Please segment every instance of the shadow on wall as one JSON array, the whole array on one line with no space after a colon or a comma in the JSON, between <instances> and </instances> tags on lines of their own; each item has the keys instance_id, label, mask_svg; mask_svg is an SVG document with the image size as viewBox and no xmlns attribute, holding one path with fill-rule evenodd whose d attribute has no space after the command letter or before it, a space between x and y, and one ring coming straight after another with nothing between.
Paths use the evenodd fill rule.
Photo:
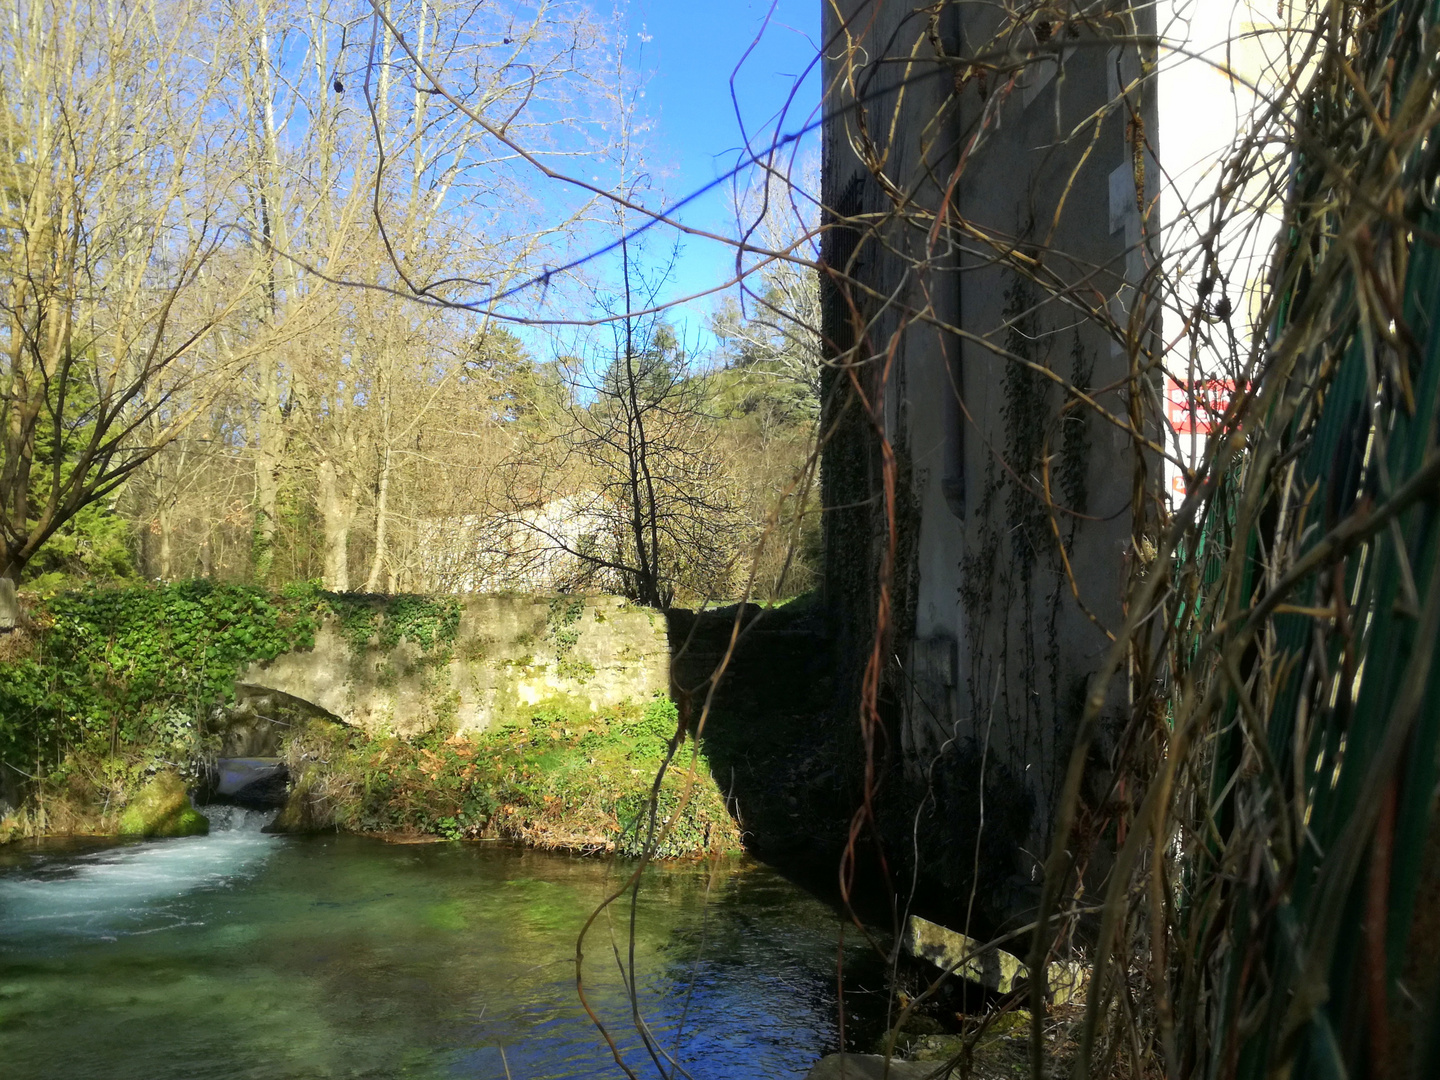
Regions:
<instances>
[{"instance_id":1,"label":"shadow on wall","mask_svg":"<svg viewBox=\"0 0 1440 1080\"><path fill-rule=\"evenodd\" d=\"M748 849L832 900L838 899L837 868L862 791L864 757L857 720L837 706L836 650L819 597L807 597L768 611L752 605L702 612L672 610L669 615L673 694L694 731L710 698L701 738L714 775L744 835ZM888 750L880 745L882 781L876 808L880 844L868 834L856 848L855 907L880 922L889 922L893 885L904 904L915 869L914 912L958 927L970 911L970 883L981 882L973 907L976 930L996 928L1010 905L1009 898L986 893L984 883L1012 880L1034 808L1022 784L989 761L982 771L983 748L967 740L951 743L924 770L900 760L898 735ZM712 696L710 677L724 658L738 628L739 637ZM898 708L881 702L888 728L898 733Z\"/></svg>"},{"instance_id":2,"label":"shadow on wall","mask_svg":"<svg viewBox=\"0 0 1440 1080\"><path fill-rule=\"evenodd\" d=\"M839 850L849 812L849 764L859 746L846 744L844 726L835 722L829 646L823 613L818 603L806 597L770 611L751 604L697 613L673 608L667 617L671 652L671 692L692 732L703 722L702 741L716 779L752 850L786 865L810 852L827 857ZM723 661L726 666L716 688L711 677ZM725 659L738 632L735 648Z\"/></svg>"}]
</instances>

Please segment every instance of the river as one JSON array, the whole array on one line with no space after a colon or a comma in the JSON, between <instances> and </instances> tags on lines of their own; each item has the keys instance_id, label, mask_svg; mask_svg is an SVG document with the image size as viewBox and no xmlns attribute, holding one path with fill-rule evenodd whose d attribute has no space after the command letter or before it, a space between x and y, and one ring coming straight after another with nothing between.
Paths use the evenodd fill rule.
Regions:
<instances>
[{"instance_id":1,"label":"river","mask_svg":"<svg viewBox=\"0 0 1440 1080\"><path fill-rule=\"evenodd\" d=\"M397 845L355 836L290 837L262 834L263 814L213 807L211 835L80 849L59 845L0 848L0 1069L6 1080L308 1080L312 1078L486 1078L530 1080L625 1076L576 998L574 940L586 917L632 866L482 843ZM838 920L831 910L758 862L735 858L713 867L691 864L650 869L636 910L634 944L639 1025L616 959L629 960L628 907L615 906L589 933L583 970L590 1001L636 1075L756 1080L803 1076L811 1062L838 1044L834 982ZM662 1049L663 1075L642 1043L641 1026Z\"/></svg>"}]
</instances>

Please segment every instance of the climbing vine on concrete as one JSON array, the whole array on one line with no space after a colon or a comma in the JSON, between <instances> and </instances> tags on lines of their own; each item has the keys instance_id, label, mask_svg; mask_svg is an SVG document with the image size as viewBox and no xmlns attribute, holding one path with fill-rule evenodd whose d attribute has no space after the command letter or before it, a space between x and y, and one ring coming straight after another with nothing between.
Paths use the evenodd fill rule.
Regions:
<instances>
[{"instance_id":1,"label":"climbing vine on concrete","mask_svg":"<svg viewBox=\"0 0 1440 1080\"><path fill-rule=\"evenodd\" d=\"M962 560L960 593L970 633L969 700L995 703L995 714L1008 717L1032 756L1043 746L1061 743L1075 716L1075 687L1061 684L1061 614L1071 588L1062 551L1073 548L1081 516L1088 512L1091 445L1088 414L1074 397L1059 398L1040 368L1052 366L1057 359L1044 343L1054 339L1044 331L1035 289L1017 276L1005 292L1006 351L1030 363L1007 362L1003 376L1001 440L987 456L976 503L974 539ZM1090 391L1095 363L1076 333L1069 351L1069 384L1082 394ZM1047 695L1030 692L1043 686Z\"/></svg>"}]
</instances>

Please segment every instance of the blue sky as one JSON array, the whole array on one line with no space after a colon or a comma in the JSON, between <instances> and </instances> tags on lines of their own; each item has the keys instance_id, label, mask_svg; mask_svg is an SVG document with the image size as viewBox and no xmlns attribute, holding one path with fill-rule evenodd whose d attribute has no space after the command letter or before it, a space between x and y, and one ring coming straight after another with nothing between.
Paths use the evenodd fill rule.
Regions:
<instances>
[{"instance_id":1,"label":"blue sky","mask_svg":"<svg viewBox=\"0 0 1440 1080\"><path fill-rule=\"evenodd\" d=\"M648 158L670 201L689 194L732 169L745 142L730 90L731 75L764 26L760 41L734 78L740 114L751 136L772 132L777 114L814 58L818 44L822 0L630 0L630 47L641 46L637 65L649 75L644 104L656 127L648 146ZM691 237L685 244L666 297L684 296L716 285L733 273L734 251ZM683 210L685 223L729 235L735 230L731 187L723 185ZM798 91L783 128L788 133L815 121L820 87L818 72L813 69ZM700 301L674 317L694 333L712 301ZM655 248L667 247L670 237L656 240ZM808 141L818 148L818 133Z\"/></svg>"}]
</instances>

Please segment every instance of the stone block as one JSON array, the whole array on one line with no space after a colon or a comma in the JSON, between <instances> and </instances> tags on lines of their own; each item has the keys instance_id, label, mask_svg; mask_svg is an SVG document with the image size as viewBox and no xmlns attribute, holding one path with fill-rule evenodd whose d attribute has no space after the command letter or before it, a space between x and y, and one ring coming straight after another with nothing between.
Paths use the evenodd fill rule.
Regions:
<instances>
[{"instance_id":1,"label":"stone block","mask_svg":"<svg viewBox=\"0 0 1440 1080\"><path fill-rule=\"evenodd\" d=\"M1047 967L1047 985L1049 1000L1052 1005L1069 1005L1083 1003L1090 973L1090 967L1086 964L1074 961L1061 961L1052 963Z\"/></svg>"},{"instance_id":2,"label":"stone block","mask_svg":"<svg viewBox=\"0 0 1440 1080\"><path fill-rule=\"evenodd\" d=\"M995 948L985 948L984 943L919 917L912 916L907 927L904 946L910 954L1001 994L1009 993L1029 978L1028 967L1011 954ZM1047 1000L1053 1005L1069 1005L1083 1002L1089 975L1089 965L1075 961L1057 961L1046 966Z\"/></svg>"},{"instance_id":3,"label":"stone block","mask_svg":"<svg viewBox=\"0 0 1440 1080\"><path fill-rule=\"evenodd\" d=\"M906 926L905 947L910 954L923 959L962 978L975 982L996 993L1006 994L1028 979L1028 971L1025 965L1012 955L996 948L985 948L983 943L964 934L913 915Z\"/></svg>"}]
</instances>

